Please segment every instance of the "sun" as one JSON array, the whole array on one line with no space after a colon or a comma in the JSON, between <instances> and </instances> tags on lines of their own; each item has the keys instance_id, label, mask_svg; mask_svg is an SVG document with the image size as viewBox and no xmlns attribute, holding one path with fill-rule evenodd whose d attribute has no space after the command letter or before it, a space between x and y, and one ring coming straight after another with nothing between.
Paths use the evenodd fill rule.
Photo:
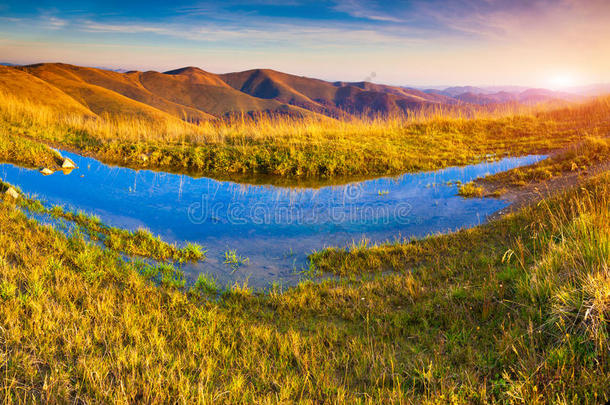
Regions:
<instances>
[{"instance_id":1,"label":"sun","mask_svg":"<svg viewBox=\"0 0 610 405\"><path fill-rule=\"evenodd\" d=\"M556 73L558 74L551 75L548 80L548 86L553 89L563 89L576 86L577 85L577 81L574 75L569 73Z\"/></svg>"}]
</instances>

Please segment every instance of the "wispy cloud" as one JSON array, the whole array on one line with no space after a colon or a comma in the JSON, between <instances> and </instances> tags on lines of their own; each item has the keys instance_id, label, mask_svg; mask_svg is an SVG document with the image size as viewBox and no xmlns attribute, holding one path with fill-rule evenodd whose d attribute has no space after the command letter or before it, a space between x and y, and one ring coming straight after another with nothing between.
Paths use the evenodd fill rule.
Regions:
<instances>
[{"instance_id":1,"label":"wispy cloud","mask_svg":"<svg viewBox=\"0 0 610 405\"><path fill-rule=\"evenodd\" d=\"M94 20L78 14L65 15L42 11L39 15L0 17L5 23L42 30L124 35L145 34L205 43L217 42L227 44L238 41L245 45L292 44L296 46L315 46L319 44L353 46L405 46L443 41L444 45L470 42L482 44L486 41L506 42L515 41L524 42L545 37L551 40L573 39L579 41L604 39L600 36L609 32L610 0L413 0L405 2L390 2L355 0L336 0L324 3L326 8L349 17L335 17L331 22L306 13L288 13L292 6L300 10L308 4L302 0L258 0L254 2L230 0L222 3L199 2L189 5L167 6L167 13L151 19L137 15L101 15ZM251 11L252 6L272 7L264 12ZM283 14L273 16L274 7L281 7Z\"/></svg>"},{"instance_id":2,"label":"wispy cloud","mask_svg":"<svg viewBox=\"0 0 610 405\"><path fill-rule=\"evenodd\" d=\"M541 36L554 37L558 39L565 38L567 34L578 32L583 35L588 35L588 31L610 28L609 20L610 14L610 2L603 0L490 0L485 1L459 0L445 3L443 7L439 7L441 1L435 1L414 3L414 10L423 18L429 18L435 21L437 26L447 30L451 30L474 36L479 39L499 40L510 41L517 38L532 41Z\"/></svg>"},{"instance_id":3,"label":"wispy cloud","mask_svg":"<svg viewBox=\"0 0 610 405\"><path fill-rule=\"evenodd\" d=\"M334 7L335 10L345 13L353 17L375 21L401 23L406 21L405 20L394 15L384 12L384 8L387 9L387 7L380 7L374 2L365 2L358 0L339 0Z\"/></svg>"},{"instance_id":4,"label":"wispy cloud","mask_svg":"<svg viewBox=\"0 0 610 405\"><path fill-rule=\"evenodd\" d=\"M560 37L566 33L579 31L583 35L592 30L603 31L610 26L610 1L606 0L429 0L416 0L398 3L358 0L337 0L336 9L355 17L392 23L400 23L426 30L441 37L445 34L458 35L485 40L494 40L511 39L515 37L529 38L533 33L545 32Z\"/></svg>"},{"instance_id":5,"label":"wispy cloud","mask_svg":"<svg viewBox=\"0 0 610 405\"><path fill-rule=\"evenodd\" d=\"M68 21L54 16L48 16L50 17L42 18L44 26L50 29L60 29L68 25Z\"/></svg>"},{"instance_id":6,"label":"wispy cloud","mask_svg":"<svg viewBox=\"0 0 610 405\"><path fill-rule=\"evenodd\" d=\"M228 43L240 41L246 41L250 44L285 44L292 47L301 45L316 46L327 46L335 44L361 46L394 44L399 40L402 44L413 43L421 43L425 41L418 32L412 32L412 38L405 37L404 32L388 32L367 28L355 29L348 27L295 26L287 23L259 24L224 25L208 24L204 26L193 24L181 24L177 23L165 24L101 23L85 20L73 23L73 28L85 32L97 33L136 34L152 34L200 42L219 42Z\"/></svg>"},{"instance_id":7,"label":"wispy cloud","mask_svg":"<svg viewBox=\"0 0 610 405\"><path fill-rule=\"evenodd\" d=\"M23 20L22 18L8 17L4 17L0 16L0 21L8 23L17 23L22 21Z\"/></svg>"},{"instance_id":8,"label":"wispy cloud","mask_svg":"<svg viewBox=\"0 0 610 405\"><path fill-rule=\"evenodd\" d=\"M89 51L97 61L101 57L100 46L121 48L126 56L117 58L117 65L137 53L140 59L154 62L164 58L166 65L193 64L196 57L208 64L214 64L211 54L224 62L216 64L220 70L239 63L243 66L266 65L275 59L277 68L305 72L303 66L311 66L309 72L319 71L319 76L328 77L331 68L338 72L349 70L361 72L353 75L361 77L371 71L400 79L405 76L447 78L443 84L455 77L509 76L518 71L523 75L544 74L558 66L568 69L595 72L599 77L610 71L610 0L402 0L391 2L376 0L231 0L216 2L201 0L169 2L162 0L134 0L119 8L105 2L89 2L85 5L68 0L46 10L28 7L17 0L7 0L1 6L0 37L8 38L0 49L0 55L10 50L15 55L24 54L23 59L49 55L54 59L67 55L75 61ZM30 45L27 52L22 44L43 38L50 45ZM344 74L335 77L343 80Z\"/></svg>"},{"instance_id":9,"label":"wispy cloud","mask_svg":"<svg viewBox=\"0 0 610 405\"><path fill-rule=\"evenodd\" d=\"M164 26L160 25L149 25L126 23L100 23L87 20L79 21L74 24L76 28L81 31L99 33L121 33L125 34L144 33L152 33L162 35L176 35L175 31Z\"/></svg>"}]
</instances>

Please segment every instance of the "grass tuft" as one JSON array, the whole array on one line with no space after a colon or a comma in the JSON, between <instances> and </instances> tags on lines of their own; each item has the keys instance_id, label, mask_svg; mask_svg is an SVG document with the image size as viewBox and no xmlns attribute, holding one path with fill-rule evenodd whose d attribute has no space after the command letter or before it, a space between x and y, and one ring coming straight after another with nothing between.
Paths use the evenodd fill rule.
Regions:
<instances>
[{"instance_id":1,"label":"grass tuft","mask_svg":"<svg viewBox=\"0 0 610 405\"><path fill-rule=\"evenodd\" d=\"M474 198L472 197L478 198L483 197L484 193L484 188L478 185L474 182L470 182L460 186L458 190L458 195L469 198Z\"/></svg>"}]
</instances>

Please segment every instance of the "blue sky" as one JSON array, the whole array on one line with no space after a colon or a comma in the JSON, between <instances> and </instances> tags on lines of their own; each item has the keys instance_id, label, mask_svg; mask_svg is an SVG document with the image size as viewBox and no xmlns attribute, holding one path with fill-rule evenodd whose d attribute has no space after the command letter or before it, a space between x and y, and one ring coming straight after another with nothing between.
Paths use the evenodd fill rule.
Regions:
<instances>
[{"instance_id":1,"label":"blue sky","mask_svg":"<svg viewBox=\"0 0 610 405\"><path fill-rule=\"evenodd\" d=\"M362 80L374 75L376 82L407 85L512 84L551 86L610 81L606 75L610 70L610 0L416 0L385 2L380 1L340 0L329 1L271 0L209 2L203 1L53 1L45 0L34 3L0 0L0 59L7 62L24 63L55 61L112 68L165 70L190 65L214 72L223 72L264 67L331 80Z\"/></svg>"}]
</instances>

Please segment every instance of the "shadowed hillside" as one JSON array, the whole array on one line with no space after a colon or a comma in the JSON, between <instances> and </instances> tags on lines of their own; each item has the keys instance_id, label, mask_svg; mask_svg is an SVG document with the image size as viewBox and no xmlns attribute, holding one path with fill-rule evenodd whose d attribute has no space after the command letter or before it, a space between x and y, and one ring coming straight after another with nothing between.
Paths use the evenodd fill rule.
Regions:
<instances>
[{"instance_id":1,"label":"shadowed hillside","mask_svg":"<svg viewBox=\"0 0 610 405\"><path fill-rule=\"evenodd\" d=\"M302 107L322 114L339 117L346 114L335 103L337 88L330 83L320 80L296 76L266 69L257 69L220 75L226 83L236 89L256 97L267 99L274 99L286 103Z\"/></svg>"},{"instance_id":2,"label":"shadowed hillside","mask_svg":"<svg viewBox=\"0 0 610 405\"><path fill-rule=\"evenodd\" d=\"M286 106L282 100L269 100L255 97L235 89L227 84L218 76L193 67L189 67L164 73L148 72L141 74L141 80L143 85L152 91L169 99L210 113L217 116L240 112L275 112L302 115L307 112L297 108Z\"/></svg>"},{"instance_id":3,"label":"shadowed hillside","mask_svg":"<svg viewBox=\"0 0 610 405\"><path fill-rule=\"evenodd\" d=\"M241 91L257 97L277 100L327 115L339 117L347 114L388 114L403 113L428 105L442 103L455 104L456 100L440 95L434 94L430 95L423 92L399 87L380 85L367 82L354 83L338 82L332 83L321 80L287 74L267 69L257 69L241 72L237 72L220 75L229 85Z\"/></svg>"},{"instance_id":4,"label":"shadowed hillside","mask_svg":"<svg viewBox=\"0 0 610 405\"><path fill-rule=\"evenodd\" d=\"M440 94L430 93L415 89L403 87L386 85L363 81L364 82L335 82L335 86L352 86L357 87L363 90L368 91L391 94L405 99L412 102L431 103L456 104L457 102L454 98Z\"/></svg>"}]
</instances>

